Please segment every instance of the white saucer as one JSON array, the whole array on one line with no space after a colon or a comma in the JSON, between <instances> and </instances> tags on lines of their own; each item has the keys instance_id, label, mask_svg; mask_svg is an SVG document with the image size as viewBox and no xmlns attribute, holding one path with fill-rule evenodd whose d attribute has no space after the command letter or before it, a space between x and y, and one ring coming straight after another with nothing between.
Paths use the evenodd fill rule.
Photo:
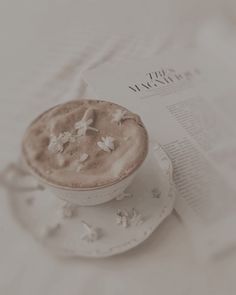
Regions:
<instances>
[{"instance_id":1,"label":"white saucer","mask_svg":"<svg viewBox=\"0 0 236 295\"><path fill-rule=\"evenodd\" d=\"M61 255L91 257L105 257L115 255L126 251L136 246L148 238L151 234L170 213L173 209L175 196L172 178L172 166L169 159L159 145L156 144L152 146L147 159L138 173L132 184L126 191L134 196L128 196L121 200L114 200L104 204L96 206L74 208L72 218L59 215L64 202L53 195L47 190L35 191L30 191L8 190L11 207L20 222L37 240L41 242L54 253ZM14 183L22 186L24 183L29 185L36 181L26 175L23 179L15 176ZM116 215L118 208L129 214L126 220L122 219L123 225L118 225L116 221L122 221ZM83 222L91 226L97 239L93 241L88 239L88 232ZM131 219L133 210L134 207L137 218ZM125 223L123 221L129 221L128 227L124 227Z\"/></svg>"}]
</instances>

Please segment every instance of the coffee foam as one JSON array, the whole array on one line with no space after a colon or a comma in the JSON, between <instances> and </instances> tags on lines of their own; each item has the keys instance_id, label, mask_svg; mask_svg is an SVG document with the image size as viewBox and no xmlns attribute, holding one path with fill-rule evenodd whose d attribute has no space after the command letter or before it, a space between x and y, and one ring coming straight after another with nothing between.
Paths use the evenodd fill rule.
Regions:
<instances>
[{"instance_id":1,"label":"coffee foam","mask_svg":"<svg viewBox=\"0 0 236 295\"><path fill-rule=\"evenodd\" d=\"M59 105L49 110L34 120L27 130L24 137L22 147L23 154L27 164L34 172L48 182L61 186L75 188L93 188L112 184L124 178L133 172L142 163L146 156L148 147L148 140L147 133L139 116L116 104L104 101L90 100L78 100ZM53 135L56 139L65 132L70 132L72 135L72 140L63 144L63 150L60 152L52 152L48 148ZM78 137L75 127L76 123L82 120L89 120L92 119L91 128L86 131L84 135ZM104 151L97 145L107 136L114 138L114 150ZM117 111L126 113L120 121L114 121ZM80 162L84 157L84 161ZM81 169L78 169L79 164Z\"/></svg>"}]
</instances>

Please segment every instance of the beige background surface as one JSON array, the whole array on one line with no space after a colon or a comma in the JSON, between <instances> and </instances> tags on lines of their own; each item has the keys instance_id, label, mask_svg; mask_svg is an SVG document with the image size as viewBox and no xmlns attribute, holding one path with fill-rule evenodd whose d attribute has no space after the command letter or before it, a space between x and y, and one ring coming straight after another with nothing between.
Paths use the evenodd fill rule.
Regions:
<instances>
[{"instance_id":1,"label":"beige background surface","mask_svg":"<svg viewBox=\"0 0 236 295\"><path fill-rule=\"evenodd\" d=\"M183 0L149 1L79 0L38 1L34 0L0 0L0 42L1 47L0 64L1 97L0 106L0 121L1 143L0 161L2 167L18 157L20 140L25 127L37 114L58 102L79 97L89 97L89 91L82 79L83 71L108 61L128 59L137 59L156 56L167 49L187 46L199 48L208 52L212 51L230 67L235 67L234 58L236 43L235 29L236 25L236 6L234 1L195 1ZM1 204L0 209L0 294L8 295L35 294L55 295L68 294L72 295L97 294L107 295L118 294L236 294L235 276L236 264L236 252L229 253L210 262L202 262L195 256L185 228L174 214L164 222L148 241L136 249L124 255L104 260L68 259L60 259L51 256L34 241L16 222L10 211L5 193L1 188L0 193Z\"/></svg>"}]
</instances>

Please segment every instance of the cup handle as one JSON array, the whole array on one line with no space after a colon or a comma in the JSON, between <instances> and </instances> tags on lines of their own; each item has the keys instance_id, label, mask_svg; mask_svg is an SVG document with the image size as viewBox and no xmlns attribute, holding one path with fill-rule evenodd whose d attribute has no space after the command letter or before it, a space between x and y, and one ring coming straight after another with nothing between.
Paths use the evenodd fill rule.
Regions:
<instances>
[{"instance_id":1,"label":"cup handle","mask_svg":"<svg viewBox=\"0 0 236 295\"><path fill-rule=\"evenodd\" d=\"M155 143L151 145L153 146L152 147L155 159L157 160L159 164L162 168L165 173L169 178L171 181L173 178L173 167L172 163L170 159L166 153L163 149L160 144Z\"/></svg>"},{"instance_id":2,"label":"cup handle","mask_svg":"<svg viewBox=\"0 0 236 295\"><path fill-rule=\"evenodd\" d=\"M20 162L14 162L16 163L11 163L6 166L4 170L0 172L0 185L9 191L26 192L38 191L39 190L44 190L43 186L39 184L33 185L21 185L20 179L22 179L25 177L33 177L32 175L25 170ZM15 180L18 178L18 181Z\"/></svg>"}]
</instances>

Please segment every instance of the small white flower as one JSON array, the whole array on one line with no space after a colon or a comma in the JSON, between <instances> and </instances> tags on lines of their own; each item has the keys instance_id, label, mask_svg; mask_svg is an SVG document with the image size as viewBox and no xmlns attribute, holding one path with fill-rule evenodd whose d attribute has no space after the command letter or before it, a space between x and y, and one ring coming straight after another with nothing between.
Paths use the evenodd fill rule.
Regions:
<instances>
[{"instance_id":1,"label":"small white flower","mask_svg":"<svg viewBox=\"0 0 236 295\"><path fill-rule=\"evenodd\" d=\"M79 173L84 167L84 165L82 164L78 164L77 169L76 167L76 172Z\"/></svg>"},{"instance_id":2,"label":"small white flower","mask_svg":"<svg viewBox=\"0 0 236 295\"><path fill-rule=\"evenodd\" d=\"M54 134L53 137L52 135L48 146L48 150L52 153L53 153L63 152L63 145L59 139Z\"/></svg>"},{"instance_id":3,"label":"small white flower","mask_svg":"<svg viewBox=\"0 0 236 295\"><path fill-rule=\"evenodd\" d=\"M83 167L84 169L84 165L83 162L84 162L88 159L89 155L87 153L83 153L78 161L78 165L76 169L76 172L80 172Z\"/></svg>"},{"instance_id":4,"label":"small white flower","mask_svg":"<svg viewBox=\"0 0 236 295\"><path fill-rule=\"evenodd\" d=\"M112 114L112 122L114 122L120 124L121 124L121 121L125 119L125 114L126 116L127 112L126 110L117 109L115 112L115 113Z\"/></svg>"},{"instance_id":5,"label":"small white flower","mask_svg":"<svg viewBox=\"0 0 236 295\"><path fill-rule=\"evenodd\" d=\"M143 222L143 218L141 214L140 214L133 208L131 212L129 212L125 210L118 209L116 215L116 221L117 225L123 226L125 228L130 227L128 226L133 225L137 226L142 224Z\"/></svg>"},{"instance_id":6,"label":"small white flower","mask_svg":"<svg viewBox=\"0 0 236 295\"><path fill-rule=\"evenodd\" d=\"M122 227L127 228L129 226L128 219L126 216L117 216L116 223L119 225L124 226Z\"/></svg>"},{"instance_id":7,"label":"small white flower","mask_svg":"<svg viewBox=\"0 0 236 295\"><path fill-rule=\"evenodd\" d=\"M85 232L82 236L81 239L87 242L93 242L97 240L98 238L98 233L97 229L96 229L90 225L83 221L82 220L83 227L84 225Z\"/></svg>"},{"instance_id":8,"label":"small white flower","mask_svg":"<svg viewBox=\"0 0 236 295\"><path fill-rule=\"evenodd\" d=\"M137 226L142 224L143 222L143 218L141 214L139 214L133 207L131 215L130 220L131 223Z\"/></svg>"},{"instance_id":9,"label":"small white flower","mask_svg":"<svg viewBox=\"0 0 236 295\"><path fill-rule=\"evenodd\" d=\"M90 126L93 122L93 118L92 120L91 118L87 120L83 119L77 122L76 122L74 126L77 131L78 136L82 136L86 135L87 130L91 130L97 132L98 132L98 129L95 128Z\"/></svg>"},{"instance_id":10,"label":"small white flower","mask_svg":"<svg viewBox=\"0 0 236 295\"><path fill-rule=\"evenodd\" d=\"M118 209L116 215L116 221L117 225L120 225L124 227L125 228L127 228L129 225L129 215L127 211L125 210Z\"/></svg>"},{"instance_id":11,"label":"small white flower","mask_svg":"<svg viewBox=\"0 0 236 295\"><path fill-rule=\"evenodd\" d=\"M115 140L114 138L110 136L108 136L100 138L103 140L98 142L97 143L97 144L100 148L101 149L106 152L112 152L110 151L114 150L115 146L114 145L114 140Z\"/></svg>"},{"instance_id":12,"label":"small white flower","mask_svg":"<svg viewBox=\"0 0 236 295\"><path fill-rule=\"evenodd\" d=\"M53 135L51 136L49 145L48 146L48 150L52 153L59 153L63 152L64 148L64 144L65 144L71 141L73 136L72 135L70 132L65 132L61 133L57 136Z\"/></svg>"},{"instance_id":13,"label":"small white flower","mask_svg":"<svg viewBox=\"0 0 236 295\"><path fill-rule=\"evenodd\" d=\"M89 156L87 153L83 153L80 158L79 161L81 163L87 160Z\"/></svg>"},{"instance_id":14,"label":"small white flower","mask_svg":"<svg viewBox=\"0 0 236 295\"><path fill-rule=\"evenodd\" d=\"M64 204L62 206L58 211L59 216L62 218L69 218L73 217L74 214L76 209L77 209L77 205L67 202L64 202Z\"/></svg>"},{"instance_id":15,"label":"small white flower","mask_svg":"<svg viewBox=\"0 0 236 295\"><path fill-rule=\"evenodd\" d=\"M62 143L60 144L65 144L69 142L71 140L72 134L69 132L62 132L64 133L60 133L58 137L58 140Z\"/></svg>"}]
</instances>

